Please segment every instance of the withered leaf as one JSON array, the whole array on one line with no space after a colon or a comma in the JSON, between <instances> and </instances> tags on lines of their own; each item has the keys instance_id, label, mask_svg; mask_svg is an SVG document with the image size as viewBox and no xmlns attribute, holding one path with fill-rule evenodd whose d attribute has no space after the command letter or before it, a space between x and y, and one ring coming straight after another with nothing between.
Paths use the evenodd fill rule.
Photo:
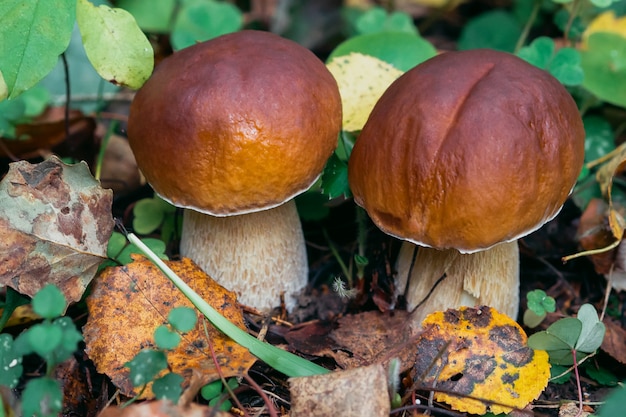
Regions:
<instances>
[{"instance_id":1,"label":"withered leaf","mask_svg":"<svg viewBox=\"0 0 626 417\"><path fill-rule=\"evenodd\" d=\"M87 300L89 317L83 331L87 354L95 364L98 372L107 374L123 395L134 396L141 390L133 387L129 378L129 369L123 366L143 348L153 347L153 333L158 326L166 323L166 318L172 308L182 306L194 308L190 301L148 260L138 255L133 255L134 262L124 266L105 269L94 282L93 289ZM212 358L211 344L224 377L240 376L250 368L256 359L245 349L217 330L198 313L199 320L193 330L184 334L181 343L174 349L167 352L167 359L171 370L185 378L184 387L188 385L194 370L206 377L206 383L220 378ZM245 330L243 315L234 295L215 282L190 260L184 257L183 261L166 262L188 285L231 322ZM154 397L149 385L141 397L148 398Z\"/></svg>"},{"instance_id":2,"label":"withered leaf","mask_svg":"<svg viewBox=\"0 0 626 417\"><path fill-rule=\"evenodd\" d=\"M550 374L548 355L545 351L537 351L527 347L527 337L519 325L507 316L489 307L482 306L474 308L466 307L429 314L422 324L425 331L417 339L417 354L414 379L419 386L440 389L435 395L436 400L448 403L453 409L481 415L489 411L495 414L510 412L514 408L522 408L537 397L547 385Z\"/></svg>"},{"instance_id":3,"label":"withered leaf","mask_svg":"<svg viewBox=\"0 0 626 417\"><path fill-rule=\"evenodd\" d=\"M48 283L58 285L68 301L78 301L97 271L97 267L106 257L107 242L115 225L111 214L112 192L101 188L99 182L92 177L85 162L69 166L54 156L36 165L23 161L10 164L9 171L0 183L0 286L6 285L25 295L31 296Z\"/></svg>"}]
</instances>

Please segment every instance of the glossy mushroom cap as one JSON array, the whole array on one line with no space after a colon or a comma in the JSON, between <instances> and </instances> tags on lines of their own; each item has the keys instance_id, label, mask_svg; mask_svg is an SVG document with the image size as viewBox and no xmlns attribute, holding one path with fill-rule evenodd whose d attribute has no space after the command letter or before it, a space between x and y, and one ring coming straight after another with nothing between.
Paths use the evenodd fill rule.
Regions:
<instances>
[{"instance_id":1,"label":"glossy mushroom cap","mask_svg":"<svg viewBox=\"0 0 626 417\"><path fill-rule=\"evenodd\" d=\"M420 245L441 249L454 248L465 253L482 250L504 241L512 241L535 230L557 214L574 186L583 164L585 132L576 104L563 86L549 74L508 53L486 50L443 53L413 68L393 83L376 104L353 149L349 163L349 181L356 202L365 208L374 222L387 233Z\"/></svg>"},{"instance_id":2,"label":"glossy mushroom cap","mask_svg":"<svg viewBox=\"0 0 626 417\"><path fill-rule=\"evenodd\" d=\"M226 35L183 49L164 60L137 94L131 106L128 125L128 137L139 166L148 181L157 193L175 205L218 216L247 213L274 207L307 189L317 178L336 145L341 123L341 102L336 82L323 63L312 52L296 43L267 32L243 31Z\"/></svg>"}]
</instances>

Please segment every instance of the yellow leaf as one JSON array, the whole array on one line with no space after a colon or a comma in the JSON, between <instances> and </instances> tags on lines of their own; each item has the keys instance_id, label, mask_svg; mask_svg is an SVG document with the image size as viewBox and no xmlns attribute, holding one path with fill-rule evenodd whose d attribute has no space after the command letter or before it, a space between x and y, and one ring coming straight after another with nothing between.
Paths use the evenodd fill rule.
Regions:
<instances>
[{"instance_id":1,"label":"yellow leaf","mask_svg":"<svg viewBox=\"0 0 626 417\"><path fill-rule=\"evenodd\" d=\"M172 308L182 306L193 308L191 302L149 261L137 255L133 255L134 262L124 266L106 269L97 279L90 295L86 300L89 312L89 318L83 330L87 354L96 365L98 372L107 374L123 395L133 396L141 390L132 386L129 376L129 369L123 365L129 361L142 349L153 345L153 333L158 326L165 323L165 319ZM167 354L168 363L172 371L185 377L184 387L188 385L194 371L199 373L209 382L220 378L211 355L211 344L224 377L240 376L250 368L256 360L247 350L213 327L200 319L195 328L184 334L181 343ZM241 328L246 329L241 310L233 293L221 287L187 258L177 262L165 262L201 296L230 321ZM150 384L140 397L149 399L153 396ZM197 311L198 318L203 316Z\"/></svg>"},{"instance_id":2,"label":"yellow leaf","mask_svg":"<svg viewBox=\"0 0 626 417\"><path fill-rule=\"evenodd\" d=\"M343 129L347 131L356 131L361 130L376 102L391 83L403 73L390 64L371 56L354 52L347 55L334 58L326 65L337 81L342 99L343 111Z\"/></svg>"},{"instance_id":3,"label":"yellow leaf","mask_svg":"<svg viewBox=\"0 0 626 417\"><path fill-rule=\"evenodd\" d=\"M473 308L467 307L430 314L423 322L424 331L417 340L418 353L415 368L415 380L421 387L434 387L436 400L448 403L453 409L481 415L489 411L495 414L510 412L514 408L522 408L537 397L547 385L550 374L548 355L545 351L535 351L527 346L527 337L521 327L507 316L490 307L481 306Z\"/></svg>"},{"instance_id":4,"label":"yellow leaf","mask_svg":"<svg viewBox=\"0 0 626 417\"><path fill-rule=\"evenodd\" d=\"M587 40L592 33L599 32L607 32L614 33L626 38L626 16L618 18L615 15L614 11L607 11L597 16L589 25L583 34L583 49L586 48L586 44Z\"/></svg>"}]
</instances>

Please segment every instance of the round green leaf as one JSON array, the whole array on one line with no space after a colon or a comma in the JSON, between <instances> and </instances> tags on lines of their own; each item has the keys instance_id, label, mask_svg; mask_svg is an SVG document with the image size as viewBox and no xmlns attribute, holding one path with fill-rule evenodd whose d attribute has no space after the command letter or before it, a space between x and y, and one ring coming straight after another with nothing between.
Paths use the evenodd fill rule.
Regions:
<instances>
[{"instance_id":1,"label":"round green leaf","mask_svg":"<svg viewBox=\"0 0 626 417\"><path fill-rule=\"evenodd\" d=\"M596 351L600 346L602 344L605 333L605 327L604 323L600 322L595 308L589 304L585 304L581 306L576 318L582 322L582 326L579 338L575 346L576 350L585 353L591 353Z\"/></svg>"},{"instance_id":2,"label":"round green leaf","mask_svg":"<svg viewBox=\"0 0 626 417\"><path fill-rule=\"evenodd\" d=\"M41 377L39 378L31 379L26 385L24 390L21 395L22 399L22 415L27 416L49 417L58 416L62 409L62 399L63 395L58 381L47 377Z\"/></svg>"},{"instance_id":3,"label":"round green leaf","mask_svg":"<svg viewBox=\"0 0 626 417\"><path fill-rule=\"evenodd\" d=\"M14 342L11 335L4 333L0 335L0 368L3 372L0 372L0 385L4 385L10 388L15 388L19 381L23 371L22 360L22 354L16 351L14 347Z\"/></svg>"},{"instance_id":4,"label":"round green leaf","mask_svg":"<svg viewBox=\"0 0 626 417\"><path fill-rule=\"evenodd\" d=\"M167 361L165 353L161 351L149 349L144 349L137 354L133 359L124 365L130 369L130 380L134 387L139 387L153 380L161 371L167 367Z\"/></svg>"},{"instance_id":5,"label":"round green leaf","mask_svg":"<svg viewBox=\"0 0 626 417\"><path fill-rule=\"evenodd\" d=\"M242 28L242 15L240 10L232 4L225 2L219 2L203 0L192 0L186 2L182 7L177 16L173 29L171 37L172 45L176 51L200 42L205 41L225 34L237 31Z\"/></svg>"},{"instance_id":6,"label":"round green leaf","mask_svg":"<svg viewBox=\"0 0 626 417\"><path fill-rule=\"evenodd\" d=\"M169 259L165 253L166 248L166 244L162 240L153 238L144 238L143 241L146 245L162 259ZM139 254L141 253L135 245L129 244L131 245L127 245L115 259L122 264L127 264L132 262L131 254Z\"/></svg>"},{"instance_id":7,"label":"round green leaf","mask_svg":"<svg viewBox=\"0 0 626 417\"><path fill-rule=\"evenodd\" d=\"M555 49L554 41L550 38L546 37L538 37L528 46L521 48L517 54L521 58L541 69L547 69Z\"/></svg>"},{"instance_id":8,"label":"round green leaf","mask_svg":"<svg viewBox=\"0 0 626 417\"><path fill-rule=\"evenodd\" d=\"M69 43L75 19L76 2L72 0L27 1L19 0L1 0L0 5L0 56L0 67L8 93L9 98L14 98L37 83L51 71L57 63L59 55L66 49Z\"/></svg>"},{"instance_id":9,"label":"round green leaf","mask_svg":"<svg viewBox=\"0 0 626 417\"><path fill-rule=\"evenodd\" d=\"M562 350L569 350L573 349L580 334L582 327L582 323L577 318L563 318L554 323L545 330L531 335L528 340L528 346L537 350L553 351Z\"/></svg>"},{"instance_id":10,"label":"round green leaf","mask_svg":"<svg viewBox=\"0 0 626 417\"><path fill-rule=\"evenodd\" d=\"M584 73L580 63L581 60L579 51L573 48L565 47L558 50L551 61L549 68L549 72L563 84L567 86L576 86L581 84L584 78Z\"/></svg>"},{"instance_id":11,"label":"round green leaf","mask_svg":"<svg viewBox=\"0 0 626 417\"><path fill-rule=\"evenodd\" d=\"M355 24L358 33L363 34L379 32L406 32L414 34L417 34L417 30L412 19L408 14L401 12L394 12L389 14L381 7L377 6L371 8L358 17Z\"/></svg>"},{"instance_id":12,"label":"round green leaf","mask_svg":"<svg viewBox=\"0 0 626 417\"><path fill-rule=\"evenodd\" d=\"M200 393L203 398L208 401L218 396L222 393L223 385L222 380L217 380L205 385L201 389Z\"/></svg>"},{"instance_id":13,"label":"round green leaf","mask_svg":"<svg viewBox=\"0 0 626 417\"><path fill-rule=\"evenodd\" d=\"M177 307L172 309L168 315L168 322L177 330L181 332L186 332L190 331L195 327L197 322L197 318L196 311L188 307Z\"/></svg>"},{"instance_id":14,"label":"round green leaf","mask_svg":"<svg viewBox=\"0 0 626 417\"><path fill-rule=\"evenodd\" d=\"M31 327L28 331L28 340L34 352L40 356L45 357L57 348L62 343L63 333L61 328L50 323L41 323Z\"/></svg>"},{"instance_id":15,"label":"round green leaf","mask_svg":"<svg viewBox=\"0 0 626 417\"><path fill-rule=\"evenodd\" d=\"M521 34L521 26L512 13L501 10L495 10L484 13L468 22L464 27L461 33L458 44L458 48L462 50L481 48L489 48L513 53L518 39Z\"/></svg>"},{"instance_id":16,"label":"round green leaf","mask_svg":"<svg viewBox=\"0 0 626 417\"><path fill-rule=\"evenodd\" d=\"M605 403L601 407L598 414L599 417L615 417L623 414L624 410L624 405L626 402L626 385L624 385L618 388L617 388L609 395L605 399Z\"/></svg>"},{"instance_id":17,"label":"round green leaf","mask_svg":"<svg viewBox=\"0 0 626 417\"><path fill-rule=\"evenodd\" d=\"M155 330L154 335L154 339L157 346L161 349L168 350L176 348L179 344L181 339L180 335L176 332L170 330L166 325L161 325Z\"/></svg>"},{"instance_id":18,"label":"round green leaf","mask_svg":"<svg viewBox=\"0 0 626 417\"><path fill-rule=\"evenodd\" d=\"M108 242L107 251L107 257L116 260L128 243L126 237L122 234L118 232L113 232Z\"/></svg>"},{"instance_id":19,"label":"round green leaf","mask_svg":"<svg viewBox=\"0 0 626 417\"><path fill-rule=\"evenodd\" d=\"M403 72L436 55L436 50L433 45L418 35L404 32L378 32L376 33L362 35L351 38L343 42L333 50L327 60L327 62L331 62L334 58L344 56L354 52L375 57L392 65Z\"/></svg>"},{"instance_id":20,"label":"round green leaf","mask_svg":"<svg viewBox=\"0 0 626 417\"><path fill-rule=\"evenodd\" d=\"M138 201L133 208L133 212L134 216L133 221L133 228L136 233L143 234L148 234L153 232L162 224L165 214L161 208L160 202L152 198L146 198Z\"/></svg>"},{"instance_id":21,"label":"round green leaf","mask_svg":"<svg viewBox=\"0 0 626 417\"><path fill-rule=\"evenodd\" d=\"M139 28L131 14L122 9L109 7L105 5L96 7L87 0L78 0L76 17L87 56L94 67L101 77L115 84L127 86L137 90L151 75L154 63L152 48L147 38Z\"/></svg>"},{"instance_id":22,"label":"round green leaf","mask_svg":"<svg viewBox=\"0 0 626 417\"><path fill-rule=\"evenodd\" d=\"M47 319L55 318L63 314L66 308L66 301L65 297L61 291L57 286L51 284L47 284L33 296L32 303L33 311L40 316Z\"/></svg>"},{"instance_id":23,"label":"round green leaf","mask_svg":"<svg viewBox=\"0 0 626 417\"><path fill-rule=\"evenodd\" d=\"M614 33L602 32L593 32L587 40L587 47L581 51L581 65L585 74L582 86L602 100L619 106L626 107L626 64L626 38Z\"/></svg>"},{"instance_id":24,"label":"round green leaf","mask_svg":"<svg viewBox=\"0 0 626 417\"><path fill-rule=\"evenodd\" d=\"M166 399L176 403L182 393L182 384L184 380L182 376L171 372L155 380L152 386L152 390L155 395L156 399Z\"/></svg>"}]
</instances>

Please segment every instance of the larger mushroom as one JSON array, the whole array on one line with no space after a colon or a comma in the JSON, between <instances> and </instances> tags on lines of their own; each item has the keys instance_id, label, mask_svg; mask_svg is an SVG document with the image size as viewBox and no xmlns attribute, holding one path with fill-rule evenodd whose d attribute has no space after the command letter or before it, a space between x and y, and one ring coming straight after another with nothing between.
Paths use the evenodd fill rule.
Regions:
<instances>
[{"instance_id":1,"label":"larger mushroom","mask_svg":"<svg viewBox=\"0 0 626 417\"><path fill-rule=\"evenodd\" d=\"M405 296L409 309L415 309L414 318L416 325L430 312L466 305L489 305L510 316L517 317L519 300L519 268L517 239L532 232L557 215L572 189L583 165L585 132L577 106L565 88L548 73L508 53L486 50L443 53L413 68L394 82L378 101L356 142L349 161L349 181L356 203L364 207L376 225L384 232L404 240L398 262L398 288Z\"/></svg>"},{"instance_id":2,"label":"larger mushroom","mask_svg":"<svg viewBox=\"0 0 626 417\"><path fill-rule=\"evenodd\" d=\"M308 273L306 250L299 218L292 198L310 187L320 175L326 161L336 146L342 118L340 97L336 82L323 63L312 52L296 43L267 32L244 31L226 35L183 49L164 60L134 98L130 111L128 126L129 141L141 170L157 194L177 206L185 208L180 253L192 259L218 282L237 293L241 302L266 312L278 305L283 294L287 309L293 309L298 294L307 283Z\"/></svg>"}]
</instances>

